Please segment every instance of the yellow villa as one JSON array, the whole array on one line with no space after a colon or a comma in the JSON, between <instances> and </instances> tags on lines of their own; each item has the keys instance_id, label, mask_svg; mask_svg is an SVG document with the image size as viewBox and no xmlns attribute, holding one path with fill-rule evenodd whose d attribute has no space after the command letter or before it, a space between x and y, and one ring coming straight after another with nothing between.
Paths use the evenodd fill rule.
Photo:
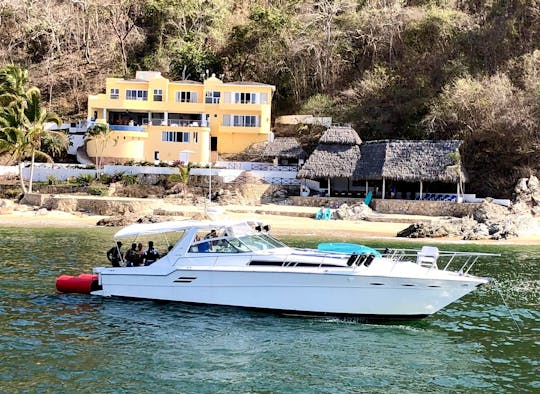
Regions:
<instances>
[{"instance_id":1,"label":"yellow villa","mask_svg":"<svg viewBox=\"0 0 540 394\"><path fill-rule=\"evenodd\" d=\"M240 152L253 143L269 140L271 121L271 100L276 86L253 82L240 82L224 83L213 75L202 82L188 81L170 81L154 71L138 71L134 79L106 78L106 93L88 96L88 118L98 123L107 123L113 132L108 142L104 144L91 140L87 141L87 153L92 159L100 155L106 162L145 161L175 161L207 163L217 159L218 154Z\"/></svg>"}]
</instances>

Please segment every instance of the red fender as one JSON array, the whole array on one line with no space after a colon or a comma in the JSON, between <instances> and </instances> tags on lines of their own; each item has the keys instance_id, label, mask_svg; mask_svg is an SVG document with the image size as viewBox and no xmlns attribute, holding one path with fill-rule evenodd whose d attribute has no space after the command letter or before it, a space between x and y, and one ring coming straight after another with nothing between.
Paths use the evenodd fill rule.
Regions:
<instances>
[{"instance_id":1,"label":"red fender","mask_svg":"<svg viewBox=\"0 0 540 394\"><path fill-rule=\"evenodd\" d=\"M81 274L77 277L68 275L62 275L56 279L56 289L61 292L66 293L71 293L90 294L91 291L99 290L100 286L98 284L98 274Z\"/></svg>"}]
</instances>

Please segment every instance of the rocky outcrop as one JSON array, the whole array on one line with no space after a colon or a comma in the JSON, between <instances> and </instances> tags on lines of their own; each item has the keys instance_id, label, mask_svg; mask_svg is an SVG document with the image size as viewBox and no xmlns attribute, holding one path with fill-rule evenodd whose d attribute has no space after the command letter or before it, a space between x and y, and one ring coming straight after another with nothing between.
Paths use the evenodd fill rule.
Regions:
<instances>
[{"instance_id":1,"label":"rocky outcrop","mask_svg":"<svg viewBox=\"0 0 540 394\"><path fill-rule=\"evenodd\" d=\"M349 206L348 204L342 204L335 212L335 218L343 220L363 220L372 215L373 213L372 209L368 206L362 202L355 204Z\"/></svg>"},{"instance_id":2,"label":"rocky outcrop","mask_svg":"<svg viewBox=\"0 0 540 394\"><path fill-rule=\"evenodd\" d=\"M540 199L540 186L538 180L534 175L529 178L520 179L515 189L516 193L515 201L510 208L494 204L492 199L488 198L469 217L461 218L449 218L429 223L421 222L411 225L397 234L398 237L421 238L431 238L451 236L469 240L491 239L496 240L513 238L526 235L540 234L540 227L538 221L533 217L538 215Z\"/></svg>"},{"instance_id":3,"label":"rocky outcrop","mask_svg":"<svg viewBox=\"0 0 540 394\"><path fill-rule=\"evenodd\" d=\"M512 212L515 214L529 214L533 216L540 217L540 182L536 176L532 175L528 178L523 178L519 180L515 188L515 201L512 206Z\"/></svg>"},{"instance_id":4,"label":"rocky outcrop","mask_svg":"<svg viewBox=\"0 0 540 394\"><path fill-rule=\"evenodd\" d=\"M98 226L117 227L121 227L133 224L133 219L130 218L125 216L114 216L112 217L107 217L99 220L96 224Z\"/></svg>"},{"instance_id":5,"label":"rocky outcrop","mask_svg":"<svg viewBox=\"0 0 540 394\"><path fill-rule=\"evenodd\" d=\"M11 213L14 209L14 205L13 201L6 199L1 199L0 202L0 214L6 214Z\"/></svg>"}]
</instances>

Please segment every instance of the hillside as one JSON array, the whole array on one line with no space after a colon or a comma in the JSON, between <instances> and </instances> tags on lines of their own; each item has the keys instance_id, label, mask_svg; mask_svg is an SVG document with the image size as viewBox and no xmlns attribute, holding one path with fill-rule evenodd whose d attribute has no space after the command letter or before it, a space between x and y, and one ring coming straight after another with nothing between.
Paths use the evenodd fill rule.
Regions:
<instances>
[{"instance_id":1,"label":"hillside","mask_svg":"<svg viewBox=\"0 0 540 394\"><path fill-rule=\"evenodd\" d=\"M107 76L133 76L136 70L160 70L167 78L200 80L206 71L222 75L225 81L254 80L278 86L274 101L274 115L296 112L333 116L336 121L351 123L363 140L389 138L460 138L465 140L462 157L470 178L469 190L484 195L508 196L517 178L540 173L540 0L448 1L411 0L407 1L300 1L98 0L0 0L0 64L17 63L29 69L32 83L40 87L52 110L71 121L85 115L87 94L101 92Z\"/></svg>"}]
</instances>

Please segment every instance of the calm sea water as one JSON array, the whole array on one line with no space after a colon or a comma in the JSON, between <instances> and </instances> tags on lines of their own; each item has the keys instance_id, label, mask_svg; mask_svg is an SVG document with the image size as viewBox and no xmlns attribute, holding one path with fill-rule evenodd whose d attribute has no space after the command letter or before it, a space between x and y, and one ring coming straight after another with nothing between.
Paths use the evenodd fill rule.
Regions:
<instances>
[{"instance_id":1,"label":"calm sea water","mask_svg":"<svg viewBox=\"0 0 540 394\"><path fill-rule=\"evenodd\" d=\"M0 392L109 393L351 393L460 392L511 393L540 392L540 314L539 310L540 246L466 247L461 245L458 249L502 253L502 258L480 262L474 268L475 274L496 277L507 307L495 287L483 288L427 319L414 323L374 325L329 318L290 318L226 307L201 307L172 303L97 298L92 296L57 294L54 285L57 275L87 272L104 261L104 252L111 244L112 229L0 229L2 244L0 264ZM320 240L295 238L285 241L302 246L313 246ZM365 244L376 247L389 245L365 240ZM442 249L456 249L456 245L438 245Z\"/></svg>"}]
</instances>

